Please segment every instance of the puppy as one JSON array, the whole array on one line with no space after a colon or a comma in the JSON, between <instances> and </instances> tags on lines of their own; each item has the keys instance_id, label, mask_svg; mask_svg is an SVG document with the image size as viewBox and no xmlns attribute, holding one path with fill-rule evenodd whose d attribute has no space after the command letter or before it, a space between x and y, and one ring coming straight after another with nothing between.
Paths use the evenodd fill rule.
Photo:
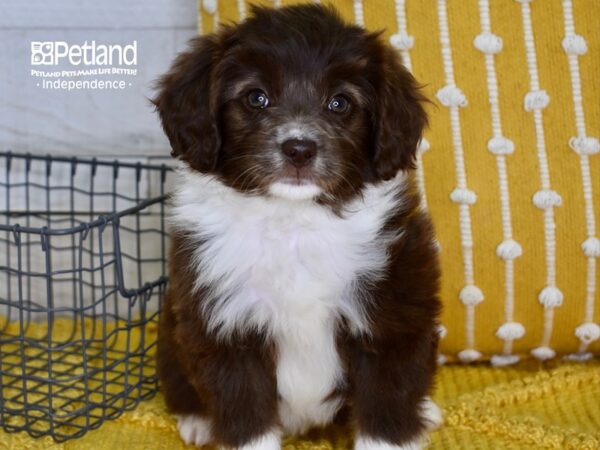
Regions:
<instances>
[{"instance_id":1,"label":"puppy","mask_svg":"<svg viewBox=\"0 0 600 450\"><path fill-rule=\"evenodd\" d=\"M420 449L427 429L441 422L440 410L428 399L436 365L439 270L431 222L421 207L413 173L416 149L426 122L423 96L395 52L376 35L342 22L334 10L316 5L303 5L276 10L254 7L250 18L236 26L225 26L216 34L196 38L159 83L159 94L154 100L174 156L180 159L172 210L172 243L169 286L162 312L158 348L158 369L167 406L177 417L179 433L186 443L241 449L280 449L282 434L300 434L312 427L347 420L355 426L355 449Z\"/></svg>"}]
</instances>

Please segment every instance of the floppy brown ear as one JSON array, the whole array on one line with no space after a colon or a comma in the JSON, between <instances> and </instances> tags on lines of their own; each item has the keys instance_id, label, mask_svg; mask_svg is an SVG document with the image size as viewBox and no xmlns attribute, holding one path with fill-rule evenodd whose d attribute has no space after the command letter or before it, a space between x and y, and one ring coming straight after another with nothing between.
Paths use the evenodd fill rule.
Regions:
<instances>
[{"instance_id":1,"label":"floppy brown ear","mask_svg":"<svg viewBox=\"0 0 600 450\"><path fill-rule=\"evenodd\" d=\"M378 86L375 119L374 169L377 176L384 180L394 177L398 170L415 169L416 150L427 122L427 116L422 105L427 99L420 91L417 82L402 64L398 55L393 49L385 48L381 65L381 80Z\"/></svg>"},{"instance_id":2,"label":"floppy brown ear","mask_svg":"<svg viewBox=\"0 0 600 450\"><path fill-rule=\"evenodd\" d=\"M178 55L168 72L157 82L159 93L153 101L159 114L164 131L170 142L172 149L171 155L187 161L194 169L204 172L214 169L220 144L220 139L215 108L216 88L213 78L214 67L218 60L220 52L219 38L216 34L192 39L189 49Z\"/></svg>"}]
</instances>

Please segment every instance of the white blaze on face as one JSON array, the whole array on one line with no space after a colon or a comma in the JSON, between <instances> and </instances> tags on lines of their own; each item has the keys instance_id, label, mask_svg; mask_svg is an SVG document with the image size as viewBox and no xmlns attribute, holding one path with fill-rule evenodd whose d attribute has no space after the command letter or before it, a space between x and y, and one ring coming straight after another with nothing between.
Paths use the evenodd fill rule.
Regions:
<instances>
[{"instance_id":1,"label":"white blaze on face","mask_svg":"<svg viewBox=\"0 0 600 450\"><path fill-rule=\"evenodd\" d=\"M289 200L311 200L319 195L324 191L316 184L308 180L299 180L292 178L283 178L275 182L269 188L269 194L273 196ZM308 124L301 120L293 120L276 128L276 142L280 146L285 142L291 139L317 141L318 135L318 131L315 127ZM320 159L318 153L315 162L315 167L320 165ZM281 161L283 164L284 158L281 154Z\"/></svg>"},{"instance_id":2,"label":"white blaze on face","mask_svg":"<svg viewBox=\"0 0 600 450\"><path fill-rule=\"evenodd\" d=\"M293 120L276 128L276 142L280 145L286 141L291 139L306 140L311 140L316 141L318 136L318 132L316 128L300 120Z\"/></svg>"}]
</instances>

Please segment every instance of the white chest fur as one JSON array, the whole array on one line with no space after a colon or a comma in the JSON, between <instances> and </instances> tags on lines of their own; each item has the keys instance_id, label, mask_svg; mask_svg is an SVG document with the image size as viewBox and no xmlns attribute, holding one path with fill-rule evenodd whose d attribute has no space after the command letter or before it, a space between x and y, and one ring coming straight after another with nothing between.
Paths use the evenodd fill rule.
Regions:
<instances>
[{"instance_id":1,"label":"white chest fur","mask_svg":"<svg viewBox=\"0 0 600 450\"><path fill-rule=\"evenodd\" d=\"M278 390L281 397L280 412L282 424L291 432L301 431L311 424L327 423L338 407L337 402L324 402L325 397L343 380L335 342L335 322L343 316L356 332L368 332L368 320L362 306L368 299L360 293L359 277L376 277L386 265L389 240L399 237L382 234L381 229L387 217L398 209L397 193L404 183L402 177L365 189L363 198L348 205L342 217L311 201L297 201L268 197L243 195L224 185L215 178L183 169L179 173L172 217L172 225L197 237L199 243L192 262L197 270L196 288L210 285L210 299L204 312L208 327L224 338L236 330L263 329L275 340L278 350L277 373Z\"/></svg>"}]
</instances>

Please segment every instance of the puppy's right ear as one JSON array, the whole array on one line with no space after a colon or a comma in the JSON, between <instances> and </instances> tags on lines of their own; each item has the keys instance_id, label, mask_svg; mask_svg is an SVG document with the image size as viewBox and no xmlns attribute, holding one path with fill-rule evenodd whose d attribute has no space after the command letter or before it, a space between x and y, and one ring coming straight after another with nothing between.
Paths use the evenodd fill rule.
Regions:
<instances>
[{"instance_id":1,"label":"puppy's right ear","mask_svg":"<svg viewBox=\"0 0 600 450\"><path fill-rule=\"evenodd\" d=\"M169 72L160 79L157 85L159 92L153 102L159 114L164 131L170 142L172 149L171 155L187 161L190 166L202 172L214 170L221 141L217 121L216 103L217 87L213 79L214 67L218 62L220 51L219 37L215 34L191 39L189 49L177 56Z\"/></svg>"}]
</instances>

